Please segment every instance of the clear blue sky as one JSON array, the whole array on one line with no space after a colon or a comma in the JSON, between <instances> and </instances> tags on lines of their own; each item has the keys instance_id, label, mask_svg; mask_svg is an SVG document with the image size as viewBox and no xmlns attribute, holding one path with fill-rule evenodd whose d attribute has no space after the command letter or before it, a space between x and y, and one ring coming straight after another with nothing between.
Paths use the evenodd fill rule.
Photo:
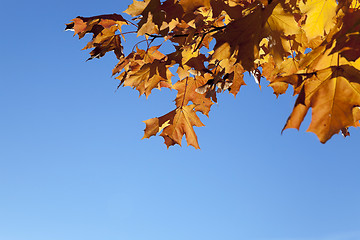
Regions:
<instances>
[{"instance_id":1,"label":"clear blue sky","mask_svg":"<svg viewBox=\"0 0 360 240\"><path fill-rule=\"evenodd\" d=\"M89 53L79 50L87 43L64 31L65 24L78 15L89 16L123 11L131 1L27 1L20 0L2 2L2 18L0 80L0 240L220 240L360 240L360 160L359 155L360 129L351 129L351 137L345 139L340 135L335 136L325 145L320 143L314 134L306 132L309 117L300 131L290 130L280 133L295 101L290 90L286 96L275 97L264 82L261 92L251 78L247 77L248 86L243 87L235 100L230 94L219 95L219 104L213 106L209 119L201 118L207 127L197 128L201 151L190 147L171 147L168 151L161 137L141 140L145 125L142 121L168 112L173 109L174 91L156 91L146 100L130 88L121 88L115 92L118 81L110 77L116 58L111 54L102 59L85 62Z\"/></svg>"}]
</instances>

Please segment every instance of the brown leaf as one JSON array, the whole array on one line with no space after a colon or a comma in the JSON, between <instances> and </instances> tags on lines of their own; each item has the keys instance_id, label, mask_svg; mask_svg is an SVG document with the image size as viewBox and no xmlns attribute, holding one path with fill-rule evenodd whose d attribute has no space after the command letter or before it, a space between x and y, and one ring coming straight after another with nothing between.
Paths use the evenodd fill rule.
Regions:
<instances>
[{"instance_id":1,"label":"brown leaf","mask_svg":"<svg viewBox=\"0 0 360 240\"><path fill-rule=\"evenodd\" d=\"M232 84L229 91L231 93L235 96L236 96L239 91L241 86L246 85L243 79L243 74L245 70L243 69L241 65L237 63L238 64L235 64L233 73L232 78Z\"/></svg>"},{"instance_id":2,"label":"brown leaf","mask_svg":"<svg viewBox=\"0 0 360 240\"><path fill-rule=\"evenodd\" d=\"M153 89L156 88L167 87L171 87L171 78L172 74L171 73L163 62L157 60L155 61L144 65L137 71L130 72L129 74L123 76L119 81L123 82L124 86L130 86L138 90L140 95L145 94L146 97L148 97ZM162 84L163 81L167 84Z\"/></svg>"},{"instance_id":3,"label":"brown leaf","mask_svg":"<svg viewBox=\"0 0 360 240\"><path fill-rule=\"evenodd\" d=\"M332 51L333 52L338 52L349 61L356 61L360 56L360 9L350 12L346 12L345 16L342 19L343 25L341 26L341 30L334 36L337 38L336 45Z\"/></svg>"},{"instance_id":4,"label":"brown leaf","mask_svg":"<svg viewBox=\"0 0 360 240\"><path fill-rule=\"evenodd\" d=\"M197 77L187 77L187 78L177 82L174 84L173 89L177 90L179 92L178 93L175 100L177 108L178 107L182 107L180 106L186 105L191 101L195 106L195 110L200 112L207 116L213 103L209 98L206 98L204 94L200 94L195 91L197 88L205 84L207 81L204 77L200 76L195 76Z\"/></svg>"},{"instance_id":5,"label":"brown leaf","mask_svg":"<svg viewBox=\"0 0 360 240\"><path fill-rule=\"evenodd\" d=\"M192 146L197 149L200 149L198 142L197 137L193 128L193 126L200 127L204 126L196 114L194 110L195 105L190 105L179 108L175 111L175 114L173 119L172 124L166 127L161 134L165 141L168 147L175 144L179 144L181 147L181 140L184 134L186 137L187 144Z\"/></svg>"},{"instance_id":6,"label":"brown leaf","mask_svg":"<svg viewBox=\"0 0 360 240\"><path fill-rule=\"evenodd\" d=\"M101 15L87 18L85 17L78 17L72 20L72 22L66 25L66 30L74 30L75 34L78 34L80 39L87 33L92 33L93 35L92 39L83 49L95 48L90 53L91 56L88 60L95 58L99 58L107 54L105 53L113 50L119 60L123 55L123 48L120 37L116 33L116 31L121 30L121 26L128 23L121 15L115 14L111 14L107 15Z\"/></svg>"},{"instance_id":7,"label":"brown leaf","mask_svg":"<svg viewBox=\"0 0 360 240\"><path fill-rule=\"evenodd\" d=\"M330 67L319 71L314 75L304 81L303 87L293 111L288 120L284 128L295 128L299 129L301 123L310 107L312 108L312 119L308 131L314 132L318 136L320 141L324 143L331 138L331 136L337 133L342 129L350 126L354 126L357 119L353 116L353 110L354 106L360 106L360 71L351 66L345 65L346 66Z\"/></svg>"},{"instance_id":8,"label":"brown leaf","mask_svg":"<svg viewBox=\"0 0 360 240\"><path fill-rule=\"evenodd\" d=\"M138 1L134 0L133 2L124 12L134 17L137 16L141 16L138 24L138 29L137 34L138 36L148 34L157 34L163 23L165 19L165 15L163 11L160 11L161 5L160 0L152 0Z\"/></svg>"},{"instance_id":9,"label":"brown leaf","mask_svg":"<svg viewBox=\"0 0 360 240\"><path fill-rule=\"evenodd\" d=\"M180 0L179 3L183 8L185 13L194 12L197 8L202 7L210 7L210 0Z\"/></svg>"},{"instance_id":10,"label":"brown leaf","mask_svg":"<svg viewBox=\"0 0 360 240\"><path fill-rule=\"evenodd\" d=\"M148 97L154 88L173 88L178 91L175 101L176 109L161 117L146 120L144 139L161 132L167 146L181 143L184 134L188 143L196 148L199 147L193 126L203 126L197 115L198 111L208 116L212 104L217 101L217 94L227 90L235 97L244 83L243 76L245 71L252 72L257 83L265 76L277 97L286 92L290 84L294 90L294 95L298 95L294 108L284 128L299 128L309 109L313 110L309 131L315 132L321 142L325 142L341 130L344 136L349 136L349 126L360 127L360 10L358 0L343 1L329 0L233 0L229 1L215 0L134 0L125 12L133 17L131 22L116 14L101 15L88 18L78 17L66 26L66 30L72 30L81 38L88 33L92 33L92 39L84 49L92 49L89 59L103 57L108 51L114 51L119 61L113 70L113 74L120 82L119 86L130 86ZM171 66L178 75L178 81L172 86ZM121 28L125 23L136 29L123 32ZM125 43L125 37L131 48L124 53L122 44ZM138 37L135 42L129 40L128 36L134 32Z\"/></svg>"},{"instance_id":11,"label":"brown leaf","mask_svg":"<svg viewBox=\"0 0 360 240\"><path fill-rule=\"evenodd\" d=\"M109 14L107 15L101 15L90 17L83 17L79 16L76 18L71 20L72 22L68 24L66 24L66 26L65 30L72 30L74 31L74 35L78 34L80 39L81 38L87 33L93 33L94 37L99 33L105 28L109 28L114 25L119 25L128 24L128 21L124 19L121 15L117 14Z\"/></svg>"},{"instance_id":12,"label":"brown leaf","mask_svg":"<svg viewBox=\"0 0 360 240\"><path fill-rule=\"evenodd\" d=\"M84 48L84 49L95 48L90 53L91 57L87 60L90 60L94 58L99 58L104 56L107 52L112 51L115 53L117 58L120 59L123 55L123 47L121 44L121 40L120 36L115 34L117 30L117 26L113 26L105 29L101 32L90 42Z\"/></svg>"},{"instance_id":13,"label":"brown leaf","mask_svg":"<svg viewBox=\"0 0 360 240\"><path fill-rule=\"evenodd\" d=\"M251 13L228 24L224 31L214 34L214 38L216 39L216 44L214 48L214 54L212 55L212 59L220 61L221 60L235 58L236 62L240 63L245 70L251 71L257 68L254 60L259 59L260 44L263 38L267 38L269 42L269 50L272 54L276 62L282 61L285 56L289 55L289 44L286 40L285 37L290 35L297 34L300 30L294 17L291 13L285 11L282 5L278 1L274 1L264 9L259 6Z\"/></svg>"},{"instance_id":14,"label":"brown leaf","mask_svg":"<svg viewBox=\"0 0 360 240\"><path fill-rule=\"evenodd\" d=\"M143 138L148 138L151 136L155 135L162 130L161 136L164 138L167 147L177 144L181 145L182 138L185 134L187 143L197 149L199 148L197 137L193 128L194 126L199 127L204 126L196 114L194 110L195 105L188 105L176 109L163 116L158 118L154 118L144 121L146 125L144 136Z\"/></svg>"}]
</instances>

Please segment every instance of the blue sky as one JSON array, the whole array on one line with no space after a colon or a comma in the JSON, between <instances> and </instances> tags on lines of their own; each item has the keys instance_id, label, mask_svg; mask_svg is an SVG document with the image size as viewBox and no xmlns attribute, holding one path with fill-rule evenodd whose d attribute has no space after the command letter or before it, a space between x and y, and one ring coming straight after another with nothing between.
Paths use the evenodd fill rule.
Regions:
<instances>
[{"instance_id":1,"label":"blue sky","mask_svg":"<svg viewBox=\"0 0 360 240\"><path fill-rule=\"evenodd\" d=\"M115 92L118 82L110 76L117 59L112 54L87 62L88 52L79 50L87 43L64 31L65 24L78 15L89 16L123 11L131 1L64 1L58 2L36 1L2 2L2 44L0 102L0 240L192 240L204 239L209 240L360 240L360 166L359 151L360 129L351 129L351 137L345 139L339 134L323 146L313 133L306 133L309 116L300 131L287 129L281 136L281 130L290 113L295 100L290 91L277 99L265 82L261 91L250 77L246 78L247 86L243 87L236 99L227 93L220 95L210 114L210 118L201 117L206 127L196 128L201 150L186 146L167 149L160 137L142 140L144 125L142 121L172 111L176 91L153 91L148 100L129 88L121 88Z\"/></svg>"}]
</instances>

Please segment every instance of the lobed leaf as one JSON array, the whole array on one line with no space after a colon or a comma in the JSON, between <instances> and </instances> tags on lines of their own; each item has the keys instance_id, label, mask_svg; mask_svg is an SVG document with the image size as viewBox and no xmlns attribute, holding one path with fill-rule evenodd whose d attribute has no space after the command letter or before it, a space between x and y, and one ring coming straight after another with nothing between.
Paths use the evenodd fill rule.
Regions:
<instances>
[{"instance_id":1,"label":"lobed leaf","mask_svg":"<svg viewBox=\"0 0 360 240\"><path fill-rule=\"evenodd\" d=\"M120 82L119 86L130 86L148 97L154 88L160 89L164 87L176 90L175 109L164 116L144 121L146 125L144 139L161 133L167 147L177 144L181 145L182 138L185 134L187 144L199 149L194 127L204 126L197 115L197 111L208 116L212 105L217 101L217 94L226 91L236 96L245 83L243 77L246 71L252 74L259 87L261 78L266 78L277 97L287 91L289 84L294 88L294 95L298 95L294 108L283 130L289 128L299 128L311 107L312 117L308 131L314 132L323 143L330 139L333 135L341 131L344 136L349 136L349 126L360 127L360 12L358 0L271 0L234 0L230 1L214 0L135 0L124 12L134 18L127 20L119 14L102 15L91 17L77 17L66 25L66 30L73 30L81 39L88 33L92 35L92 39L83 49L91 49L90 59L99 58L112 50L119 60L112 73ZM136 35L137 42L129 41L127 45L133 44L132 48L123 49L126 37L132 33ZM123 32L121 27L126 24L136 29L133 31ZM174 81L172 72L176 72L178 80Z\"/></svg>"},{"instance_id":2,"label":"lobed leaf","mask_svg":"<svg viewBox=\"0 0 360 240\"><path fill-rule=\"evenodd\" d=\"M155 135L161 131L163 132L159 135L164 138L165 144L169 147L173 145L177 144L181 146L182 138L185 134L187 144L192 146L197 149L200 149L198 142L197 137L193 128L194 126L199 127L204 126L196 114L194 109L195 105L186 105L178 108L159 118L154 118L144 121L146 125L145 133L143 138L148 138Z\"/></svg>"}]
</instances>

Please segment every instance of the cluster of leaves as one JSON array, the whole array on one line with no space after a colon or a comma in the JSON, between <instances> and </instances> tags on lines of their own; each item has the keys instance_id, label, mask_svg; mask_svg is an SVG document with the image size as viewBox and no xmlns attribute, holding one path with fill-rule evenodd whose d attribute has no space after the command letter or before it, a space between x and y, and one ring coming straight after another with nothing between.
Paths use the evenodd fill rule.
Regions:
<instances>
[{"instance_id":1,"label":"cluster of leaves","mask_svg":"<svg viewBox=\"0 0 360 240\"><path fill-rule=\"evenodd\" d=\"M135 1L123 12L133 17L128 20L117 14L75 18L66 26L66 30L73 30L81 39L87 32L94 35L84 49L93 48L90 59L101 57L113 50L119 61L112 71L122 86L130 86L148 97L154 88L169 88L177 90L174 110L160 117L153 118L145 121L146 126L144 139L160 133L168 147L175 144L180 144L184 134L188 145L199 148L197 137L192 127L204 126L197 115L197 111L208 116L211 106L217 101L216 93L227 91L236 96L241 86L246 84L243 79L244 72L251 72L258 83L262 77L267 80L277 96L286 92L289 85L293 87L297 99L293 110L284 127L298 129L309 109L312 108L312 117L308 131L314 132L323 144L341 130L344 136L349 135L348 126L359 126L360 110L360 0L156 0ZM124 55L122 41L128 33L133 33L144 39L136 44L130 54ZM159 51L164 43L170 43L174 50L167 53ZM178 77L176 82L172 82L171 66L176 70ZM124 25L133 26L136 30L125 32L121 31ZM144 49L139 48L141 42L145 45Z\"/></svg>"}]
</instances>

